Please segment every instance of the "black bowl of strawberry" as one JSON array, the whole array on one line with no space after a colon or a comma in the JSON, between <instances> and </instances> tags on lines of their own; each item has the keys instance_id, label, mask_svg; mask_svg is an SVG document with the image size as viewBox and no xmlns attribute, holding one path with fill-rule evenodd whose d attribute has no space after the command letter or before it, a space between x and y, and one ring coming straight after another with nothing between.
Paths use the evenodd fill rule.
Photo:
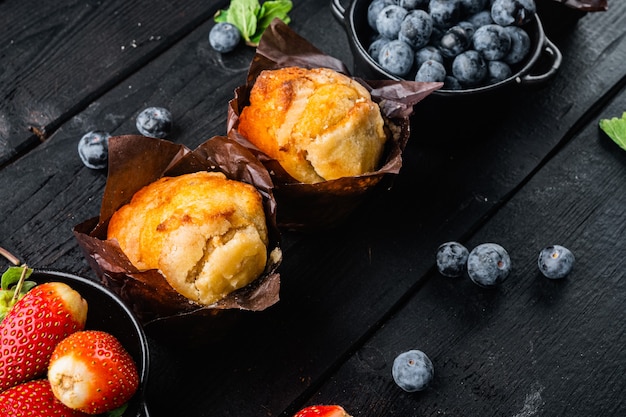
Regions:
<instances>
[{"instance_id":1,"label":"black bowl of strawberry","mask_svg":"<svg viewBox=\"0 0 626 417\"><path fill-rule=\"evenodd\" d=\"M143 329L131 310L124 304L118 296L94 281L78 276L61 272L41 270L35 270L28 279L39 284L54 282L60 282L66 284L81 295L87 303L88 308L84 330L88 331L95 330L101 331L114 336L129 354L135 364L139 380L138 387L130 400L125 403L126 408L121 417L149 417L149 411L144 399L149 367L149 351L147 339Z\"/></svg>"}]
</instances>

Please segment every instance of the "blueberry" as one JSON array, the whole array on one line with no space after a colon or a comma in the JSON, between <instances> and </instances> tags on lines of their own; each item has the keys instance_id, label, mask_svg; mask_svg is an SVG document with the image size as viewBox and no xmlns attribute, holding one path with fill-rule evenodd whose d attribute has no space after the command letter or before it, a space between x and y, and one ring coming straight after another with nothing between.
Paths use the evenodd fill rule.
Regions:
<instances>
[{"instance_id":1,"label":"blueberry","mask_svg":"<svg viewBox=\"0 0 626 417\"><path fill-rule=\"evenodd\" d=\"M485 25L494 23L489 10L485 10L480 12L479 12L468 17L466 20L474 25L475 29Z\"/></svg>"},{"instance_id":2,"label":"blueberry","mask_svg":"<svg viewBox=\"0 0 626 417\"><path fill-rule=\"evenodd\" d=\"M394 360L392 367L392 375L396 384L405 391L412 392L421 391L428 387L434 376L434 368L433 364L426 354L420 350L414 349L399 354Z\"/></svg>"},{"instance_id":3,"label":"blueberry","mask_svg":"<svg viewBox=\"0 0 626 417\"><path fill-rule=\"evenodd\" d=\"M426 11L419 9L409 12L402 21L398 35L399 39L405 42L415 49L422 48L428 44L432 32L433 24L431 17Z\"/></svg>"},{"instance_id":4,"label":"blueberry","mask_svg":"<svg viewBox=\"0 0 626 417\"><path fill-rule=\"evenodd\" d=\"M241 41L241 34L238 28L231 23L223 22L217 22L211 29L209 35L209 43L213 49L221 53L227 53L233 51Z\"/></svg>"},{"instance_id":5,"label":"blueberry","mask_svg":"<svg viewBox=\"0 0 626 417\"><path fill-rule=\"evenodd\" d=\"M458 26L465 30L467 36L471 39L476 29L476 28L473 23L470 22L466 20L458 22L456 26Z\"/></svg>"},{"instance_id":6,"label":"blueberry","mask_svg":"<svg viewBox=\"0 0 626 417\"><path fill-rule=\"evenodd\" d=\"M391 40L381 48L378 61L382 68L395 75L402 77L408 74L413 66L414 58L414 53L412 48L404 42L399 40Z\"/></svg>"},{"instance_id":7,"label":"blueberry","mask_svg":"<svg viewBox=\"0 0 626 417\"><path fill-rule=\"evenodd\" d=\"M378 38L372 42L368 48L368 54L369 54L371 58L378 62L380 51L382 47L383 46L389 42L389 39L382 37Z\"/></svg>"},{"instance_id":8,"label":"blueberry","mask_svg":"<svg viewBox=\"0 0 626 417\"><path fill-rule=\"evenodd\" d=\"M367 17L369 26L373 29L377 31L376 22L377 16L384 7L395 4L397 3L393 0L373 0L368 7L368 12Z\"/></svg>"},{"instance_id":9,"label":"blueberry","mask_svg":"<svg viewBox=\"0 0 626 417\"><path fill-rule=\"evenodd\" d=\"M431 0L429 3L429 12L432 18L434 25L441 28L446 29L453 26L460 20L461 14L461 6L459 0Z\"/></svg>"},{"instance_id":10,"label":"blueberry","mask_svg":"<svg viewBox=\"0 0 626 417\"><path fill-rule=\"evenodd\" d=\"M428 60L421 65L417 71L415 78L415 81L420 82L443 82L446 76L446 70L443 64L439 62L431 60Z\"/></svg>"},{"instance_id":11,"label":"blueberry","mask_svg":"<svg viewBox=\"0 0 626 417\"><path fill-rule=\"evenodd\" d=\"M415 51L415 57L416 67L418 68L425 62L429 60L435 61L439 62L443 64L444 63L444 59L439 49L431 45L430 45Z\"/></svg>"},{"instance_id":12,"label":"blueberry","mask_svg":"<svg viewBox=\"0 0 626 417\"><path fill-rule=\"evenodd\" d=\"M441 274L447 277L458 277L462 275L465 270L469 252L467 248L458 242L447 242L440 245L436 254L436 262L438 270Z\"/></svg>"},{"instance_id":13,"label":"blueberry","mask_svg":"<svg viewBox=\"0 0 626 417\"><path fill-rule=\"evenodd\" d=\"M376 19L376 27L379 34L390 39L396 39L399 33L402 21L408 13L407 10L397 5L387 5L379 13Z\"/></svg>"},{"instance_id":14,"label":"blueberry","mask_svg":"<svg viewBox=\"0 0 626 417\"><path fill-rule=\"evenodd\" d=\"M438 47L440 40L443 36L445 32L445 29L442 29L435 26L433 26L433 30L432 31L430 40L429 45L432 45Z\"/></svg>"},{"instance_id":15,"label":"blueberry","mask_svg":"<svg viewBox=\"0 0 626 417\"><path fill-rule=\"evenodd\" d=\"M499 60L503 58L508 54L511 44L511 40L509 35L502 26L495 24L491 24L482 26L476 30L472 38L473 48L479 52L486 60Z\"/></svg>"},{"instance_id":16,"label":"blueberry","mask_svg":"<svg viewBox=\"0 0 626 417\"><path fill-rule=\"evenodd\" d=\"M447 75L444 80L444 86L441 88L444 90L461 90L464 88L463 87L456 77L449 75Z\"/></svg>"},{"instance_id":17,"label":"blueberry","mask_svg":"<svg viewBox=\"0 0 626 417\"><path fill-rule=\"evenodd\" d=\"M426 9L428 5L429 1L430 0L398 0L398 5L410 11L410 10L421 9Z\"/></svg>"},{"instance_id":18,"label":"blueberry","mask_svg":"<svg viewBox=\"0 0 626 417\"><path fill-rule=\"evenodd\" d=\"M521 62L526 58L530 51L531 44L531 40L527 32L523 29L517 26L507 26L503 29L508 33L511 40L511 46L507 55L502 60L509 64L516 64Z\"/></svg>"},{"instance_id":19,"label":"blueberry","mask_svg":"<svg viewBox=\"0 0 626 417\"><path fill-rule=\"evenodd\" d=\"M473 86L480 84L485 78L487 74L487 64L480 54L474 50L468 50L456 56L452 63L452 75L457 78L462 85Z\"/></svg>"},{"instance_id":20,"label":"blueberry","mask_svg":"<svg viewBox=\"0 0 626 417\"><path fill-rule=\"evenodd\" d=\"M155 138L164 138L171 132L173 124L172 120L172 116L169 110L159 107L149 107L140 112L136 119L136 126L138 130L142 135Z\"/></svg>"},{"instance_id":21,"label":"blueberry","mask_svg":"<svg viewBox=\"0 0 626 417\"><path fill-rule=\"evenodd\" d=\"M487 82L490 84L494 84L505 80L511 77L513 73L510 66L506 63L502 61L488 61L488 69Z\"/></svg>"},{"instance_id":22,"label":"blueberry","mask_svg":"<svg viewBox=\"0 0 626 417\"><path fill-rule=\"evenodd\" d=\"M443 56L447 58L452 58L467 50L470 44L470 38L465 30L461 26L455 25L447 30L441 38L439 42L439 48Z\"/></svg>"},{"instance_id":23,"label":"blueberry","mask_svg":"<svg viewBox=\"0 0 626 417\"><path fill-rule=\"evenodd\" d=\"M473 282L482 287L488 288L496 286L506 279L510 272L511 268L511 261L508 253L501 245L494 243L483 243L474 248L469 254L467 264L467 271L470 278Z\"/></svg>"},{"instance_id":24,"label":"blueberry","mask_svg":"<svg viewBox=\"0 0 626 417\"><path fill-rule=\"evenodd\" d=\"M544 248L540 251L538 259L538 265L539 269L544 276L551 279L561 279L568 275L572 270L575 262L575 258L572 252L565 247L558 245L552 245Z\"/></svg>"},{"instance_id":25,"label":"blueberry","mask_svg":"<svg viewBox=\"0 0 626 417\"><path fill-rule=\"evenodd\" d=\"M534 0L494 0L491 7L491 16L494 22L500 25L505 26L512 25L521 26L529 22L536 13L536 5Z\"/></svg>"},{"instance_id":26,"label":"blueberry","mask_svg":"<svg viewBox=\"0 0 626 417\"><path fill-rule=\"evenodd\" d=\"M100 131L90 131L81 137L78 143L78 153L81 160L85 166L91 169L102 169L107 167L108 161L108 141L111 136L108 132Z\"/></svg>"},{"instance_id":27,"label":"blueberry","mask_svg":"<svg viewBox=\"0 0 626 417\"><path fill-rule=\"evenodd\" d=\"M484 10L489 3L489 0L460 0L461 5L463 12L467 15L474 14Z\"/></svg>"}]
</instances>

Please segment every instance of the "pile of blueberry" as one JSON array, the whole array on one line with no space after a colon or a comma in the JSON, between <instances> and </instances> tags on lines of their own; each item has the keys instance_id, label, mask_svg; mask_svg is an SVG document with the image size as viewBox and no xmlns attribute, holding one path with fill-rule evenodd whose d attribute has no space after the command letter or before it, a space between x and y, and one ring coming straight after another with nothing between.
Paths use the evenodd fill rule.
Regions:
<instances>
[{"instance_id":1,"label":"pile of blueberry","mask_svg":"<svg viewBox=\"0 0 626 417\"><path fill-rule=\"evenodd\" d=\"M511 271L511 262L509 254L501 245L494 243L483 243L474 248L471 252L464 246L457 242L447 242L439 246L436 255L437 270L443 275L449 277L460 277L466 271L472 281L482 287L488 288L497 286L505 280ZM575 259L573 253L568 249L560 245L545 246L540 252L537 261L538 268L543 275L551 279L562 279L572 271Z\"/></svg>"},{"instance_id":2,"label":"pile of blueberry","mask_svg":"<svg viewBox=\"0 0 626 417\"><path fill-rule=\"evenodd\" d=\"M82 136L78 143L78 153L81 160L86 167L97 170L106 168L108 164L108 144L111 133L100 130L95 130L87 133ZM172 114L168 109L160 107L148 107L140 112L136 119L136 127L140 134L148 137L159 138L164 138L168 136L172 130L173 124Z\"/></svg>"},{"instance_id":3,"label":"pile of blueberry","mask_svg":"<svg viewBox=\"0 0 626 417\"><path fill-rule=\"evenodd\" d=\"M537 12L534 0L373 0L368 7L368 24L376 33L368 48L368 53L384 70L401 78L424 82L444 82L443 90L460 90L494 84L507 79L513 75L515 66L523 62L530 52L531 40L525 28Z\"/></svg>"}]
</instances>

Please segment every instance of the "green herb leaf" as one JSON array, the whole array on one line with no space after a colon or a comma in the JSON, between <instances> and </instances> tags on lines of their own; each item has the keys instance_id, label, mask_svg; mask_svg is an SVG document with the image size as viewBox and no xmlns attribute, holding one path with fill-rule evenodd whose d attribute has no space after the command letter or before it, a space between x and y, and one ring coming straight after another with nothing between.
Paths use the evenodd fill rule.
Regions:
<instances>
[{"instance_id":1,"label":"green herb leaf","mask_svg":"<svg viewBox=\"0 0 626 417\"><path fill-rule=\"evenodd\" d=\"M215 22L225 22L230 23L237 27L246 43L251 46L257 46L262 34L274 18L279 18L289 25L290 21L288 14L291 10L293 6L292 1L288 0L271 0L265 1L262 6L258 0L231 0L229 7L227 9L219 10L214 17Z\"/></svg>"},{"instance_id":2,"label":"green herb leaf","mask_svg":"<svg viewBox=\"0 0 626 417\"><path fill-rule=\"evenodd\" d=\"M621 118L614 117L610 119L601 119L599 123L600 128L619 146L626 151L626 112L624 112Z\"/></svg>"},{"instance_id":3,"label":"green herb leaf","mask_svg":"<svg viewBox=\"0 0 626 417\"><path fill-rule=\"evenodd\" d=\"M261 7L258 17L257 30L251 41L253 44L257 45L264 31L271 23L273 19L277 18L281 20L286 24L289 24L291 20L288 15L293 6L292 1L288 0L271 0L269 1L265 1Z\"/></svg>"}]
</instances>

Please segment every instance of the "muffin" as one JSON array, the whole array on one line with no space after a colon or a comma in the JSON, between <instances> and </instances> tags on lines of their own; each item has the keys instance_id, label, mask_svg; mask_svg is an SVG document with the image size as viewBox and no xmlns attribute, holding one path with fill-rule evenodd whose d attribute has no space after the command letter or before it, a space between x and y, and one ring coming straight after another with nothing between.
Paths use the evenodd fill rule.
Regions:
<instances>
[{"instance_id":1,"label":"muffin","mask_svg":"<svg viewBox=\"0 0 626 417\"><path fill-rule=\"evenodd\" d=\"M223 173L201 171L173 177L163 177L145 186L134 194L131 201L117 210L110 219L107 230L107 240L116 240L122 251L139 271L158 269L173 289L188 299L203 305L210 305L222 299L232 292L249 284L263 273L267 262L268 232L262 197L252 185L227 178Z\"/></svg>"},{"instance_id":2,"label":"muffin","mask_svg":"<svg viewBox=\"0 0 626 417\"><path fill-rule=\"evenodd\" d=\"M384 121L378 104L373 101L367 89L354 79L328 68L314 68L287 67L261 71L250 91L249 104L242 109L239 120L238 132L266 154L277 161L287 173L299 182L311 184L345 177L352 177L376 171L379 166L387 138L384 128Z\"/></svg>"}]
</instances>

